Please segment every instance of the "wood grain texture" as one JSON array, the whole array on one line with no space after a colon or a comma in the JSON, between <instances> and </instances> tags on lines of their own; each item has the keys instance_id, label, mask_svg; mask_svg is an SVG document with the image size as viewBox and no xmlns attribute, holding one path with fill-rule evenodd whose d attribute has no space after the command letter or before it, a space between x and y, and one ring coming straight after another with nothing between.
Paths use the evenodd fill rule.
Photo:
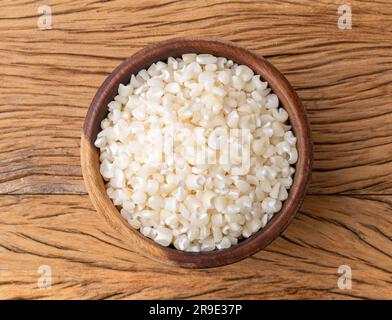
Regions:
<instances>
[{"instance_id":1,"label":"wood grain texture","mask_svg":"<svg viewBox=\"0 0 392 320\"><path fill-rule=\"evenodd\" d=\"M391 298L391 262L392 126L391 100L392 94L392 3L388 1L352 0L353 30L339 30L337 7L347 1L274 0L256 1L61 1L47 0L53 11L52 30L38 30L37 25L37 9L41 1L1 0L0 5L0 266L0 296L4 298L122 298L198 298L315 298ZM282 237L254 257L228 267L204 271L190 271L161 266L130 251L123 239L118 239L91 207L83 182L79 158L80 136L86 111L97 89L109 73L127 57L149 44L177 36L214 36L233 41L269 59L292 83L309 114L315 145L315 167L310 192L302 211ZM54 285L49 291L36 289L38 265L49 264L53 269ZM337 266L348 263L353 269L353 290L337 290Z\"/></svg>"},{"instance_id":2,"label":"wood grain texture","mask_svg":"<svg viewBox=\"0 0 392 320\"><path fill-rule=\"evenodd\" d=\"M305 298L392 298L391 284L392 252L392 196L308 196L299 214L283 235L262 251L252 257L231 265L217 268L193 270L167 266L150 260L134 252L133 244L119 237L92 207L87 195L37 195L1 196L0 237L1 266L0 271L0 298L133 298L153 298L157 299L188 298L224 299ZM353 275L352 290L340 290L337 285L339 265L351 265ZM49 265L52 270L52 287L47 289L37 289L37 282L40 276L36 271L40 265Z\"/></svg>"}]
</instances>

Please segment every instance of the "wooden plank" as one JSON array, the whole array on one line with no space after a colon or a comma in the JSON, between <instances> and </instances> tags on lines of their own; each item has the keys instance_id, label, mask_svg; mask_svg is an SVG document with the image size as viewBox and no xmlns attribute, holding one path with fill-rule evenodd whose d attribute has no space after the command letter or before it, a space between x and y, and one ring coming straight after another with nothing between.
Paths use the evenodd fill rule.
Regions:
<instances>
[{"instance_id":1,"label":"wooden plank","mask_svg":"<svg viewBox=\"0 0 392 320\"><path fill-rule=\"evenodd\" d=\"M283 235L264 250L252 257L235 264L213 269L193 270L170 267L151 261L133 252L132 243L127 243L127 239L119 239L116 234L93 209L86 195L16 195L0 197L0 298L48 298L52 299L67 298L133 298L162 299L183 298L230 299L293 298L392 298L391 284L392 278L392 196L308 196L300 212ZM338 267L346 264L352 268L352 290L338 288ZM52 273L52 286L45 289L36 287L40 275L37 271L41 265L50 266Z\"/></svg>"},{"instance_id":2,"label":"wooden plank","mask_svg":"<svg viewBox=\"0 0 392 320\"><path fill-rule=\"evenodd\" d=\"M0 194L85 194L79 163L79 137L87 108L98 87L110 71L124 59L146 45L177 36L201 35L221 37L238 43L270 59L288 78L297 90L310 116L315 144L315 169L310 192L317 194L345 193L350 194L391 194L392 183L389 178L392 173L392 114L389 109L392 93L392 48L389 44L392 39L392 3L388 1L350 1L353 12L353 30L339 30L337 26L339 1L234 1L130 1L120 0L112 2L82 1L63 2L45 1L53 10L53 29L40 31L37 27L37 8L42 3L5 0L0 3L2 15L0 26L0 130Z\"/></svg>"}]
</instances>

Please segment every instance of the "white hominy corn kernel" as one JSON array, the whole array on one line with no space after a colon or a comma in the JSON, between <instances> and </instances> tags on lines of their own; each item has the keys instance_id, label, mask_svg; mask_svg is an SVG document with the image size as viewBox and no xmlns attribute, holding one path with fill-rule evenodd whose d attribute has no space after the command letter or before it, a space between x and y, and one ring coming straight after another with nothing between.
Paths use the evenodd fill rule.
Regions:
<instances>
[{"instance_id":1,"label":"white hominy corn kernel","mask_svg":"<svg viewBox=\"0 0 392 320\"><path fill-rule=\"evenodd\" d=\"M181 235L175 239L173 243L174 246L179 250L186 251L186 250L189 246L190 242L188 238L186 236L182 235Z\"/></svg>"},{"instance_id":2,"label":"white hominy corn kernel","mask_svg":"<svg viewBox=\"0 0 392 320\"><path fill-rule=\"evenodd\" d=\"M137 204L141 206L145 203L147 198L145 193L140 191L135 191L132 196L132 200Z\"/></svg>"},{"instance_id":3,"label":"white hominy corn kernel","mask_svg":"<svg viewBox=\"0 0 392 320\"><path fill-rule=\"evenodd\" d=\"M210 54L199 54L196 58L196 62L198 62L200 64L212 64L217 62L217 58L214 56Z\"/></svg>"},{"instance_id":4,"label":"white hominy corn kernel","mask_svg":"<svg viewBox=\"0 0 392 320\"><path fill-rule=\"evenodd\" d=\"M248 67L244 65L241 65L237 67L236 71L236 75L241 77L240 78L244 81L247 82L252 79L252 78L254 74L253 70L252 70Z\"/></svg>"},{"instance_id":5,"label":"white hominy corn kernel","mask_svg":"<svg viewBox=\"0 0 392 320\"><path fill-rule=\"evenodd\" d=\"M217 77L218 81L224 85L228 85L230 81L231 77L231 73L230 70L226 70L228 69L220 71L217 73Z\"/></svg>"},{"instance_id":6,"label":"white hominy corn kernel","mask_svg":"<svg viewBox=\"0 0 392 320\"><path fill-rule=\"evenodd\" d=\"M298 152L296 148L291 148L289 154L288 152L289 156L288 163L291 164L295 164L297 162L298 156Z\"/></svg>"},{"instance_id":7,"label":"white hominy corn kernel","mask_svg":"<svg viewBox=\"0 0 392 320\"><path fill-rule=\"evenodd\" d=\"M237 128L239 120L239 116L237 111L235 110L234 110L230 112L227 117L227 125L232 129Z\"/></svg>"},{"instance_id":8,"label":"white hominy corn kernel","mask_svg":"<svg viewBox=\"0 0 392 320\"><path fill-rule=\"evenodd\" d=\"M191 174L187 176L185 182L186 185L189 190L200 190L205 182L205 178L204 177L200 175L195 175Z\"/></svg>"},{"instance_id":9,"label":"white hominy corn kernel","mask_svg":"<svg viewBox=\"0 0 392 320\"><path fill-rule=\"evenodd\" d=\"M205 68L206 71L216 71L218 68L216 64L206 64L204 68Z\"/></svg>"},{"instance_id":10,"label":"white hominy corn kernel","mask_svg":"<svg viewBox=\"0 0 392 320\"><path fill-rule=\"evenodd\" d=\"M298 161L297 140L287 122L289 116L286 110L279 106L279 100L264 81L247 66L239 65L228 59L207 54L186 53L180 58L171 57L165 62L159 61L131 76L129 83L119 85L118 93L108 105L108 115L101 123L102 131L98 133L95 144L100 150L100 172L106 182L106 192L116 206L120 207L121 216L134 228L163 246L173 245L176 249L191 252L209 251L228 248L265 227L274 214L280 211L292 184L295 171L293 165ZM226 148L249 146L249 168L245 175L236 170L242 159L240 155ZM250 142L243 142L237 134L245 130ZM202 148L206 151L204 155L195 151ZM164 141L165 134L173 138Z\"/></svg>"},{"instance_id":11,"label":"white hominy corn kernel","mask_svg":"<svg viewBox=\"0 0 392 320\"><path fill-rule=\"evenodd\" d=\"M177 208L177 202L175 198L171 197L168 197L164 199L165 207L166 210L170 212L176 212Z\"/></svg>"},{"instance_id":12,"label":"white hominy corn kernel","mask_svg":"<svg viewBox=\"0 0 392 320\"><path fill-rule=\"evenodd\" d=\"M215 243L213 238L209 238L205 240L204 239L201 245L201 251L211 251L215 249Z\"/></svg>"},{"instance_id":13,"label":"white hominy corn kernel","mask_svg":"<svg viewBox=\"0 0 392 320\"><path fill-rule=\"evenodd\" d=\"M269 109L278 108L279 105L279 101L277 95L273 94L268 94L266 98L266 108Z\"/></svg>"},{"instance_id":14,"label":"white hominy corn kernel","mask_svg":"<svg viewBox=\"0 0 392 320\"><path fill-rule=\"evenodd\" d=\"M156 230L156 236L154 237L154 241L155 241L161 245L164 246L168 246L171 244L173 236L172 232L170 229L162 227L158 227Z\"/></svg>"},{"instance_id":15,"label":"white hominy corn kernel","mask_svg":"<svg viewBox=\"0 0 392 320\"><path fill-rule=\"evenodd\" d=\"M124 97L128 97L131 93L132 92L132 88L130 84L126 86L122 84L120 84L118 90L119 95Z\"/></svg>"},{"instance_id":16,"label":"white hominy corn kernel","mask_svg":"<svg viewBox=\"0 0 392 320\"><path fill-rule=\"evenodd\" d=\"M168 84L167 84L165 88L165 91L173 94L177 94L181 92L181 89L178 83L172 82Z\"/></svg>"},{"instance_id":17,"label":"white hominy corn kernel","mask_svg":"<svg viewBox=\"0 0 392 320\"><path fill-rule=\"evenodd\" d=\"M236 187L238 188L241 193L246 194L247 194L250 188L250 186L248 182L243 180L237 180L235 183Z\"/></svg>"},{"instance_id":18,"label":"white hominy corn kernel","mask_svg":"<svg viewBox=\"0 0 392 320\"><path fill-rule=\"evenodd\" d=\"M153 195L157 193L159 189L159 182L156 180L148 180L146 186L146 191L148 194ZM137 172L137 170L134 171Z\"/></svg>"},{"instance_id":19,"label":"white hominy corn kernel","mask_svg":"<svg viewBox=\"0 0 392 320\"><path fill-rule=\"evenodd\" d=\"M274 199L278 199L279 194L280 190L280 183L276 183L272 188L270 193L270 197Z\"/></svg>"},{"instance_id":20,"label":"white hominy corn kernel","mask_svg":"<svg viewBox=\"0 0 392 320\"><path fill-rule=\"evenodd\" d=\"M222 238L221 242L216 245L217 248L220 249L226 249L230 247L231 245L231 243L228 237L227 238L226 236Z\"/></svg>"},{"instance_id":21,"label":"white hominy corn kernel","mask_svg":"<svg viewBox=\"0 0 392 320\"><path fill-rule=\"evenodd\" d=\"M158 211L163 207L163 198L159 196L152 196L148 198L148 200L147 205L152 209Z\"/></svg>"},{"instance_id":22,"label":"white hominy corn kernel","mask_svg":"<svg viewBox=\"0 0 392 320\"><path fill-rule=\"evenodd\" d=\"M267 213L275 213L279 211L281 209L282 205L281 201L271 198L268 197L264 199L262 203L262 209Z\"/></svg>"},{"instance_id":23,"label":"white hominy corn kernel","mask_svg":"<svg viewBox=\"0 0 392 320\"><path fill-rule=\"evenodd\" d=\"M187 249L186 250L186 251L191 252L200 252L200 245L199 243L195 243L190 245L189 245Z\"/></svg>"},{"instance_id":24,"label":"white hominy corn kernel","mask_svg":"<svg viewBox=\"0 0 392 320\"><path fill-rule=\"evenodd\" d=\"M150 75L149 75L147 70L145 69L143 69L139 71L138 76L139 76L145 81L149 79L150 77Z\"/></svg>"},{"instance_id":25,"label":"white hominy corn kernel","mask_svg":"<svg viewBox=\"0 0 392 320\"><path fill-rule=\"evenodd\" d=\"M184 62L184 63L189 64L195 61L196 60L197 54L189 53L191 54L184 54L183 53L182 58Z\"/></svg>"}]
</instances>

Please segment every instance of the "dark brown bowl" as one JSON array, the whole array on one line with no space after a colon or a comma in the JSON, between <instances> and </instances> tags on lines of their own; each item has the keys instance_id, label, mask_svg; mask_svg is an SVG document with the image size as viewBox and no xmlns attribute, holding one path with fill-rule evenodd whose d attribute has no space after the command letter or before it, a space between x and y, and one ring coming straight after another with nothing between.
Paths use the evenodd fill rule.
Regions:
<instances>
[{"instance_id":1,"label":"dark brown bowl","mask_svg":"<svg viewBox=\"0 0 392 320\"><path fill-rule=\"evenodd\" d=\"M191 38L178 38L162 42L147 47L127 59L110 74L99 89L90 106L85 120L81 142L81 162L84 179L89 195L96 210L102 214L110 225L131 245L134 250L155 260L178 266L194 268L214 267L232 263L249 256L264 248L284 231L302 204L311 177L312 161L312 147L311 132L305 111L295 91L286 79L275 67L262 57L255 54L231 42L214 39L193 37ZM289 113L289 121L297 138L298 160L296 164L296 170L288 198L283 204L281 211L274 216L265 227L250 237L227 249L208 252L190 253L160 246L131 227L121 216L118 210L106 193L103 179L100 173L99 151L93 144L100 129L100 123L108 113L107 104L116 96L119 83L128 83L131 75L159 60L164 60L171 56L177 57L185 53L207 53L228 58L237 63L247 65L268 82L274 93L278 95L280 102Z\"/></svg>"}]
</instances>

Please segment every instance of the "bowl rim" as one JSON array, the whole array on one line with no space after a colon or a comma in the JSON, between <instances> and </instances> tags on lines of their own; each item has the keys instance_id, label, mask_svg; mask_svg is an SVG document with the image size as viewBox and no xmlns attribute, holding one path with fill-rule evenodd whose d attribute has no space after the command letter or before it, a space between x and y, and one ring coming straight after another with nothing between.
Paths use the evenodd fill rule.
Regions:
<instances>
[{"instance_id":1,"label":"bowl rim","mask_svg":"<svg viewBox=\"0 0 392 320\"><path fill-rule=\"evenodd\" d=\"M99 88L90 105L85 119L81 141L81 165L85 184L91 200L95 208L118 233L132 241L129 248L157 261L176 266L195 268L217 267L241 260L263 249L281 234L287 227L301 206L310 182L313 160L313 146L310 127L306 112L297 94L286 78L269 62L264 58L232 42L216 38L204 37L183 37L171 39L147 46L129 57L110 73ZM122 218L118 210L105 192L104 182L99 170L99 151L93 144L97 134L100 130L100 123L107 113L107 103L111 101L116 93L119 83L124 83L130 79L131 74L149 66L153 62L167 59L170 55L178 56L184 53L209 53L231 59L235 62L248 65L257 74L268 83L274 93L278 95L280 102L289 114L289 120L297 140L298 159L292 185L287 199L283 203L282 209L261 229L250 237L227 249L196 253L182 251L172 248L164 247L144 236L137 230L130 226L126 220Z\"/></svg>"}]
</instances>

